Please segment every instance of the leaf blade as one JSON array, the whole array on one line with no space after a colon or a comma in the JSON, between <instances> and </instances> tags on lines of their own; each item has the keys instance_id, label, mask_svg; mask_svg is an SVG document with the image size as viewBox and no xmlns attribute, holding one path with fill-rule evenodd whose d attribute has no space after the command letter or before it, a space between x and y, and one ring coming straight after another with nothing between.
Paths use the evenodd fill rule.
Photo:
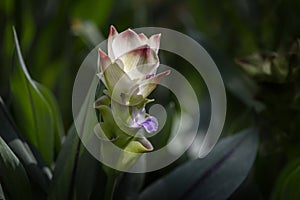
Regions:
<instances>
[{"instance_id":1,"label":"leaf blade","mask_svg":"<svg viewBox=\"0 0 300 200\"><path fill-rule=\"evenodd\" d=\"M9 147L18 158L23 165L26 171L31 182L35 186L41 189L42 193L46 194L48 185L50 181L51 173L48 177L45 173L45 170L50 171L45 165L43 161L38 157L35 157L32 151L29 147L27 143L20 137L17 129L7 110L1 97L0 98L0 122L1 120L0 129L0 135Z\"/></svg>"},{"instance_id":2,"label":"leaf blade","mask_svg":"<svg viewBox=\"0 0 300 200\"><path fill-rule=\"evenodd\" d=\"M44 86L36 82L35 83L40 91L47 101L48 102L51 109L51 112L54 124L54 135L55 151L57 155L60 150L62 140L65 135L62 118L56 101L52 93Z\"/></svg>"},{"instance_id":3,"label":"leaf blade","mask_svg":"<svg viewBox=\"0 0 300 200\"><path fill-rule=\"evenodd\" d=\"M72 174L73 164L74 166L74 160L76 153L77 148L76 148L79 141L79 138L77 134L74 126L72 126L69 131L67 135L66 139L62 146L62 148L59 154L57 159L56 164L54 171L53 178L50 185L49 194L49 199L66 199L68 198L68 194L70 182Z\"/></svg>"},{"instance_id":4,"label":"leaf blade","mask_svg":"<svg viewBox=\"0 0 300 200\"><path fill-rule=\"evenodd\" d=\"M276 185L273 192L272 191L272 195L271 199L275 200L288 199L295 200L299 198L300 193L298 189L298 187L300 183L300 159L295 159L286 165L286 166L280 174L280 175L276 182Z\"/></svg>"},{"instance_id":5,"label":"leaf blade","mask_svg":"<svg viewBox=\"0 0 300 200\"><path fill-rule=\"evenodd\" d=\"M13 109L15 113L15 117L19 128L22 130L22 134L40 151L42 156L49 166L53 160L54 151L53 120L51 115L51 111L48 103L37 87L33 80L31 78L28 72L24 61L21 52L17 35L15 29L13 29L16 49L19 62L18 66L14 67L13 70L10 83L11 83L11 87L13 99Z\"/></svg>"},{"instance_id":6,"label":"leaf blade","mask_svg":"<svg viewBox=\"0 0 300 200\"><path fill-rule=\"evenodd\" d=\"M253 162L256 155L257 145L257 135L255 130L246 130L241 133L228 138L221 141L207 157L203 159L199 159L189 162L184 165L177 168L177 169L147 188L141 194L140 199L153 199L157 198L164 199L196 199L200 197L203 199L227 199L230 195L246 177L247 174ZM237 166L242 160L245 166L239 167L240 171L235 171ZM247 156L247 161L243 160L244 156ZM231 146L228 151L227 146ZM163 194L166 196L159 196Z\"/></svg>"},{"instance_id":7,"label":"leaf blade","mask_svg":"<svg viewBox=\"0 0 300 200\"><path fill-rule=\"evenodd\" d=\"M1 184L3 184L6 192L7 190L8 196L12 199L31 199L31 188L29 180L27 175L23 166L19 160L2 138L1 136L0 138L0 172Z\"/></svg>"}]
</instances>

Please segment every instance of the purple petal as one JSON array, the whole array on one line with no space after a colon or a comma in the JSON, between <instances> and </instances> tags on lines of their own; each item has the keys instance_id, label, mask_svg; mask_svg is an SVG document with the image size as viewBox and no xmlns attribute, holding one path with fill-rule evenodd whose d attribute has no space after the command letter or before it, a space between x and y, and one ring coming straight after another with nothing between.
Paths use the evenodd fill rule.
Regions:
<instances>
[{"instance_id":1,"label":"purple petal","mask_svg":"<svg viewBox=\"0 0 300 200\"><path fill-rule=\"evenodd\" d=\"M144 127L144 128L148 133L152 133L156 131L157 131L158 127L158 122L156 118L152 116L148 116L150 117L147 117L145 121L140 124L140 125Z\"/></svg>"},{"instance_id":2,"label":"purple petal","mask_svg":"<svg viewBox=\"0 0 300 200\"><path fill-rule=\"evenodd\" d=\"M151 78L155 76L155 74L148 74L147 76L146 74L146 79L147 79Z\"/></svg>"}]
</instances>

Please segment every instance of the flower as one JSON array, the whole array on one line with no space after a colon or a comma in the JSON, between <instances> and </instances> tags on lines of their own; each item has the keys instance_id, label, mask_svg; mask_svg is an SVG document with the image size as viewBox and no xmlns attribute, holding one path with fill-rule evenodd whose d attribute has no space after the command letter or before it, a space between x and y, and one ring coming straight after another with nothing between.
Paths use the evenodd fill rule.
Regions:
<instances>
[{"instance_id":1,"label":"flower","mask_svg":"<svg viewBox=\"0 0 300 200\"><path fill-rule=\"evenodd\" d=\"M133 109L132 118L130 124L131 127L142 127L149 133L151 133L157 131L158 127L158 122L156 118L152 116L147 116L145 108L140 109L134 108Z\"/></svg>"},{"instance_id":2,"label":"flower","mask_svg":"<svg viewBox=\"0 0 300 200\"><path fill-rule=\"evenodd\" d=\"M158 129L158 120L154 117L146 113L145 105L154 100L146 99L165 75L169 74L170 70L157 74L157 70L159 66L159 61L158 54L161 34L157 34L153 35L149 38L143 34L138 34L130 29L120 33L117 32L115 28L111 25L107 46L108 51L107 55L102 49L98 49L98 68L99 72L97 75L108 90L103 91L104 95L95 101L94 106L100 111L99 122L95 127L94 131L103 144L101 152L107 152L101 156L108 158L112 157L107 144L113 143L125 151L119 156L119 166L128 167L132 165L138 157L138 155L125 153L126 152L137 153L137 154L151 151L154 149L151 143L144 134L145 132L149 134L156 132Z\"/></svg>"},{"instance_id":3,"label":"flower","mask_svg":"<svg viewBox=\"0 0 300 200\"><path fill-rule=\"evenodd\" d=\"M132 106L137 105L144 101L147 97L156 87L163 77L169 74L170 70L157 74L156 74L159 64L158 52L160 43L160 34L153 35L149 38L142 33L138 34L130 29L120 33L111 25L107 46L108 50L108 56L103 50L99 49L99 55L98 68L100 72L97 74L108 90L108 94L111 98L119 103Z\"/></svg>"},{"instance_id":4,"label":"flower","mask_svg":"<svg viewBox=\"0 0 300 200\"><path fill-rule=\"evenodd\" d=\"M118 103L114 101L111 101L111 112L113 113L115 122L121 129L130 135L134 135L138 134L139 129L142 128L148 133L150 134L156 132L158 129L158 122L156 118L146 113L145 105L147 102L143 104L142 105L141 107L131 106L126 106Z\"/></svg>"}]
</instances>

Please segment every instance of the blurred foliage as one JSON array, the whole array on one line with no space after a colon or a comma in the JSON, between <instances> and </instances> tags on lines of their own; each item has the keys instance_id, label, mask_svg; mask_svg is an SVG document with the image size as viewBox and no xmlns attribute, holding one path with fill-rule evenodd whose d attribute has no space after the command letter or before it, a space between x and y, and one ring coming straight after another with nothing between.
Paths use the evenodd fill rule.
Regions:
<instances>
[{"instance_id":1,"label":"blurred foliage","mask_svg":"<svg viewBox=\"0 0 300 200\"><path fill-rule=\"evenodd\" d=\"M101 168L101 164L94 159L81 144L74 128L67 131L73 122L71 108L71 97L73 84L77 71L85 57L91 49L108 35L109 26L113 23L120 31L130 27L157 26L175 29L191 36L206 48L219 68L227 90L228 110L223 136L235 137L236 133L246 128L255 126L259 128L259 146L258 155L247 179L231 197L231 199L300 199L299 193L296 187L300 185L299 172L300 114L300 52L299 44L300 28L300 1L294 0L226 0L222 1L186 0L181 1L177 0L77 0L73 1L65 0L20 0L1 0L0 5L0 95L4 100L5 104L1 100L0 149L0 198L13 199L27 198L44 199L48 196L53 199L98 199L103 197L106 177ZM149 173L142 177L124 174L117 189L119 194L115 197L121 199L127 190L128 199L135 199L142 190L146 189L142 196L154 187L153 183L163 176L172 177L173 170L188 160L188 155L184 156L167 168ZM200 131L207 129L210 116L210 101L206 87L200 75L196 74L188 63L162 52L161 60L189 77L198 94L201 110ZM172 116L176 106L169 102L175 101L171 95L161 95L157 92L157 98L163 105L168 106L167 110ZM172 123L172 118L164 129L164 138L155 138L154 144L161 145L165 143ZM15 44L12 29L14 25L20 41L21 52ZM232 166L238 168L241 161ZM128 187L136 183L139 187ZM16 178L9 178L17 174Z\"/></svg>"}]
</instances>

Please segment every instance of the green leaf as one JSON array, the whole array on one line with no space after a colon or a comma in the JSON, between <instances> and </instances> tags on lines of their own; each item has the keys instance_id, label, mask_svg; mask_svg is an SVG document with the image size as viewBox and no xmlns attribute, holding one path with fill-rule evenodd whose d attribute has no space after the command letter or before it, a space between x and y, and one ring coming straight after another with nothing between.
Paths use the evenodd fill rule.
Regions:
<instances>
[{"instance_id":1,"label":"green leaf","mask_svg":"<svg viewBox=\"0 0 300 200\"><path fill-rule=\"evenodd\" d=\"M144 190L140 196L141 200L150 199L184 199L219 200L226 199L233 193L246 177L254 161L256 155L258 143L257 136L257 130L253 129L249 129L220 141L208 156L203 159L197 159L189 162L177 168L177 169L156 182Z\"/></svg>"},{"instance_id":2,"label":"green leaf","mask_svg":"<svg viewBox=\"0 0 300 200\"><path fill-rule=\"evenodd\" d=\"M68 199L71 178L74 164L75 157L76 155L79 138L76 132L76 130L74 126L72 126L69 131L57 159L56 164L54 171L53 178L50 185L49 199Z\"/></svg>"},{"instance_id":3,"label":"green leaf","mask_svg":"<svg viewBox=\"0 0 300 200\"><path fill-rule=\"evenodd\" d=\"M291 200L295 200L299 199L300 195L299 187L300 183L300 159L297 159L293 161L287 164L287 165L284 169L280 175L278 179L274 190L271 199L276 200L283 200L287 199Z\"/></svg>"},{"instance_id":4,"label":"green leaf","mask_svg":"<svg viewBox=\"0 0 300 200\"><path fill-rule=\"evenodd\" d=\"M23 166L19 160L16 156L11 150L1 137L0 138L0 177L1 183L3 187L6 192L8 198L11 199L15 200L22 199L31 199L31 187L29 182L28 177Z\"/></svg>"},{"instance_id":5,"label":"green leaf","mask_svg":"<svg viewBox=\"0 0 300 200\"><path fill-rule=\"evenodd\" d=\"M116 189L115 195L115 199L118 200L135 200L138 198L138 194L141 189L142 188L145 176L145 174L141 173L124 173L121 180Z\"/></svg>"},{"instance_id":6,"label":"green leaf","mask_svg":"<svg viewBox=\"0 0 300 200\"><path fill-rule=\"evenodd\" d=\"M98 81L95 75L92 79L91 87L87 90L86 94L81 94L82 100L77 112L74 112L75 117L76 128L74 124L69 132L58 157L54 171L53 179L51 183L50 190L50 199L72 199L76 193L74 193L78 170L82 156L83 149L81 142L82 141L87 142L96 137L94 134L94 128L97 123L96 117L93 118L93 114L95 114L95 110L93 106L95 99L93 95L93 91L97 88L97 83ZM82 137L80 142L79 135ZM76 88L76 81L74 86Z\"/></svg>"},{"instance_id":7,"label":"green leaf","mask_svg":"<svg viewBox=\"0 0 300 200\"><path fill-rule=\"evenodd\" d=\"M2 185L0 183L0 199L2 200L6 200L5 195L3 191Z\"/></svg>"},{"instance_id":8,"label":"green leaf","mask_svg":"<svg viewBox=\"0 0 300 200\"><path fill-rule=\"evenodd\" d=\"M1 120L0 129L0 135L14 153L22 163L29 177L31 182L35 188L36 192L38 187L41 193L45 195L47 191L51 176L52 176L50 170L46 167L44 163L39 157L35 157L32 151L27 144L23 139L19 137L18 131L5 106L0 96L0 122Z\"/></svg>"},{"instance_id":9,"label":"green leaf","mask_svg":"<svg viewBox=\"0 0 300 200\"><path fill-rule=\"evenodd\" d=\"M79 161L78 166L78 170L76 174L75 188L76 198L77 200L96 199L101 199L101 198L105 191L105 174L103 170L102 171L102 166L100 162L97 160L84 148L82 151ZM100 194L95 194L95 192L99 193Z\"/></svg>"},{"instance_id":10,"label":"green leaf","mask_svg":"<svg viewBox=\"0 0 300 200\"><path fill-rule=\"evenodd\" d=\"M58 154L60 150L63 137L65 136L65 132L64 130L63 123L60 111L55 98L51 92L44 86L36 82L35 83L42 94L45 98L49 104L51 112L54 125L54 135L55 149L55 153Z\"/></svg>"},{"instance_id":11,"label":"green leaf","mask_svg":"<svg viewBox=\"0 0 300 200\"><path fill-rule=\"evenodd\" d=\"M54 153L54 125L51 110L49 104L44 97L30 76L25 65L21 52L17 36L14 29L14 36L17 54L19 61L18 65L13 67L11 78L11 87L13 100L13 104L12 104L15 116L16 121L18 126L21 130L21 132L26 138L29 141L37 148L48 165L52 164Z\"/></svg>"},{"instance_id":12,"label":"green leaf","mask_svg":"<svg viewBox=\"0 0 300 200\"><path fill-rule=\"evenodd\" d=\"M55 167L53 179L51 183L49 199L66 199L70 198L71 192L76 195L76 199L93 199L95 196L95 199L99 199L104 193L105 179L104 173L101 168L101 163L91 156L87 150L81 146L78 142L80 142L74 126L70 130L66 139L62 147L62 149L58 157L57 163ZM71 184L73 184L73 191L71 191ZM73 170L76 165L75 171ZM76 154L78 156L76 159Z\"/></svg>"}]
</instances>

